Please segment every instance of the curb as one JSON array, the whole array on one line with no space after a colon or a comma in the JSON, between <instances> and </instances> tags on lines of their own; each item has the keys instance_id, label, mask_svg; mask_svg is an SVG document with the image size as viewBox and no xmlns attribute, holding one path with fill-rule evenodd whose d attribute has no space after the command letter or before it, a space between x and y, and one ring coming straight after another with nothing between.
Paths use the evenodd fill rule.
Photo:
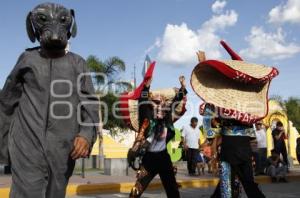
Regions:
<instances>
[{"instance_id":1,"label":"curb","mask_svg":"<svg viewBox=\"0 0 300 198\"><path fill-rule=\"evenodd\" d=\"M125 182L121 183L114 183L92 184L69 184L67 188L66 194L67 196L82 195L100 194L115 193L129 193L131 189L134 185L134 182ZM178 184L180 184L182 188L201 188L214 187L218 184L219 180L218 178L213 178L209 179L201 179L181 180L177 180ZM271 183L270 177L266 176L260 176L255 178L255 181L260 184L264 184ZM152 190L162 189L162 183L157 181L150 184L147 189ZM0 188L0 198L8 198L9 194L10 188ZM286 177L290 182L295 181L300 181L300 175L290 175Z\"/></svg>"}]
</instances>

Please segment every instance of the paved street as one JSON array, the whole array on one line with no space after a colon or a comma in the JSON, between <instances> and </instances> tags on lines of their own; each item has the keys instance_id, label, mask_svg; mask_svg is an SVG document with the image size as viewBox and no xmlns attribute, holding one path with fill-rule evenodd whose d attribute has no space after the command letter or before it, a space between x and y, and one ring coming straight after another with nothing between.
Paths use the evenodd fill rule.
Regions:
<instances>
[{"instance_id":1,"label":"paved street","mask_svg":"<svg viewBox=\"0 0 300 198\"><path fill-rule=\"evenodd\" d=\"M265 194L267 198L299 198L300 196L300 182L290 182L292 183L288 183L284 184L283 183L271 184L265 184L261 186L263 191ZM212 193L213 189L214 188L208 188L206 189L183 189L181 190L181 194L182 198L207 198ZM67 197L70 198L124 198L128 197L128 194L124 194L120 193L121 194L107 194L103 195L83 196L77 196ZM146 198L166 198L166 196L164 192L154 191L149 191L151 192L147 192L141 197ZM242 198L246 198L245 194L244 192Z\"/></svg>"}]
</instances>

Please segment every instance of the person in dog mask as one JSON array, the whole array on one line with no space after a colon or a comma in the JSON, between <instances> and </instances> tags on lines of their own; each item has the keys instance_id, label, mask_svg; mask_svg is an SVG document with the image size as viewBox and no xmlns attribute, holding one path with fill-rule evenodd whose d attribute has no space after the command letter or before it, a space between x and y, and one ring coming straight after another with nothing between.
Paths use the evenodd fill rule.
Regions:
<instances>
[{"instance_id":1,"label":"person in dog mask","mask_svg":"<svg viewBox=\"0 0 300 198\"><path fill-rule=\"evenodd\" d=\"M32 42L39 41L40 46L25 51L19 58L15 66L9 75L0 94L0 113L1 117L0 124L1 131L0 136L0 146L1 150L0 161L5 162L10 161L12 169L12 182L10 194L10 198L64 198L69 178L72 174L76 159L88 156L96 139L98 118L98 101L94 93L93 85L84 59L76 54L65 50L69 39L76 36L77 29L75 21L74 11L57 4L45 3L39 5L28 14L26 22L28 36Z\"/></svg>"}]
</instances>

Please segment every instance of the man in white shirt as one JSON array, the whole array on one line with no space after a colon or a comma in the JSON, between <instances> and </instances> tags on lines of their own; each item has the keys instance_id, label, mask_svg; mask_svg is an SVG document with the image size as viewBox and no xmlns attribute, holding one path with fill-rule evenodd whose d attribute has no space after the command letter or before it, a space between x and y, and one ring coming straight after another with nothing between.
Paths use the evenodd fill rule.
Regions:
<instances>
[{"instance_id":1,"label":"man in white shirt","mask_svg":"<svg viewBox=\"0 0 300 198\"><path fill-rule=\"evenodd\" d=\"M182 140L184 148L186 152L187 160L187 164L189 175L196 175L196 174L197 154L199 153L200 137L200 130L197 126L198 124L198 120L196 117L192 117L194 118L191 118L191 122L189 126L183 127L182 132Z\"/></svg>"},{"instance_id":2,"label":"man in white shirt","mask_svg":"<svg viewBox=\"0 0 300 198\"><path fill-rule=\"evenodd\" d=\"M257 144L257 149L258 147L257 154L258 154L256 162L256 174L264 174L264 168L266 167L267 155L267 138L265 129L261 121L258 121L255 125L255 129Z\"/></svg>"}]
</instances>

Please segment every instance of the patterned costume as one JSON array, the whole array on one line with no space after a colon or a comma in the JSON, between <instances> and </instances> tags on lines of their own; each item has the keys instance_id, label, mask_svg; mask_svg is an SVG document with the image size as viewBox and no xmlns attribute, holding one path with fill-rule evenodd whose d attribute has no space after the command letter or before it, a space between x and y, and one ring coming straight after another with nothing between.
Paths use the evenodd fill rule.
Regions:
<instances>
[{"instance_id":1,"label":"patterned costume","mask_svg":"<svg viewBox=\"0 0 300 198\"><path fill-rule=\"evenodd\" d=\"M128 161L130 166L137 171L137 180L135 185L132 189L130 195L133 198L140 197L148 185L157 174L159 174L166 192L168 198L176 198L180 197L173 167L171 160L166 148L167 143L175 136L175 130L173 124L185 111L185 95L188 93L183 85L180 89L168 89L157 91L150 91L150 85L146 86L146 82L151 78L154 67L154 63L152 63L145 76L144 80L138 88L132 93L128 93L121 96L120 101L123 102L121 106L123 110L122 115L128 115L127 120L129 125L138 132L136 139L132 147L128 153ZM138 159L140 164L136 168L136 159ZM137 105L132 105L134 103Z\"/></svg>"},{"instance_id":2,"label":"patterned costume","mask_svg":"<svg viewBox=\"0 0 300 198\"><path fill-rule=\"evenodd\" d=\"M251 160L251 153L250 140L256 137L253 127L253 123L264 118L267 114L268 110L268 103L267 94L271 79L279 74L277 69L267 67L262 65L246 63L234 52L230 49L223 40L221 43L231 56L233 60L228 61L210 60L201 61L194 69L192 74L191 83L194 90L202 99L204 103L200 108L200 112L203 116L203 126L208 138L213 138L218 136L222 137L220 157L220 182L212 197L220 197L224 198L237 197L234 188L236 177L240 180L248 197L255 198L260 198L265 197L254 181ZM213 123L217 120L218 124Z\"/></svg>"}]
</instances>

